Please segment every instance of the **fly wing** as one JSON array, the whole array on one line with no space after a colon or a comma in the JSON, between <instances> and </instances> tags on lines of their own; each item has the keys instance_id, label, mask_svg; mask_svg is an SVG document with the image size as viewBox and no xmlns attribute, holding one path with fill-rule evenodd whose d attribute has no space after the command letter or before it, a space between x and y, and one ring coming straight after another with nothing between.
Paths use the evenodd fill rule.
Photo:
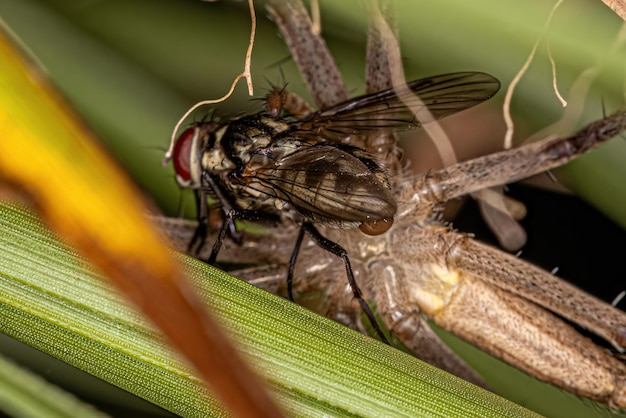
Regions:
<instances>
[{"instance_id":1,"label":"fly wing","mask_svg":"<svg viewBox=\"0 0 626 418\"><path fill-rule=\"evenodd\" d=\"M361 155L357 156L351 151L362 152L362 150L338 147L331 145L320 144L311 146L304 146L279 159L272 159L272 162L253 170L246 170L248 186L267 193L271 193L283 200L288 202L308 221L320 223L327 226L346 227L355 226L364 221L392 219L397 209L395 201L378 167L374 161Z\"/></svg>"},{"instance_id":2,"label":"fly wing","mask_svg":"<svg viewBox=\"0 0 626 418\"><path fill-rule=\"evenodd\" d=\"M382 131L397 132L415 128L420 126L414 115L413 111L426 106L435 119L440 119L479 104L493 96L499 90L500 82L488 74L477 72L459 72L416 80L408 83L410 90L417 95L423 104L419 104L414 96L405 98L404 102L398 97L393 89L367 95L344 102L330 108L321 110L295 125L297 134L303 136L317 135L335 141L339 141L351 135L370 134L374 131ZM409 110L406 103L414 110Z\"/></svg>"}]
</instances>

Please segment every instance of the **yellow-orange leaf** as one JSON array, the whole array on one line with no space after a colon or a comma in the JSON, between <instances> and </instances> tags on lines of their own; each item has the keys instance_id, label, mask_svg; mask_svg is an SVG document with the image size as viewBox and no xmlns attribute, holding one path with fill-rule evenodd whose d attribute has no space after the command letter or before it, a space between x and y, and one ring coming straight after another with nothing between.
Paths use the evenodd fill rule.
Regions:
<instances>
[{"instance_id":1,"label":"yellow-orange leaf","mask_svg":"<svg viewBox=\"0 0 626 418\"><path fill-rule=\"evenodd\" d=\"M140 307L199 371L231 410L241 416L277 416L278 412L247 367L242 362L204 309L158 236L144 218L147 208L139 192L106 154L67 104L34 66L24 61L6 38L0 36L0 182L26 193L51 228L83 253L111 279L134 303Z\"/></svg>"}]
</instances>

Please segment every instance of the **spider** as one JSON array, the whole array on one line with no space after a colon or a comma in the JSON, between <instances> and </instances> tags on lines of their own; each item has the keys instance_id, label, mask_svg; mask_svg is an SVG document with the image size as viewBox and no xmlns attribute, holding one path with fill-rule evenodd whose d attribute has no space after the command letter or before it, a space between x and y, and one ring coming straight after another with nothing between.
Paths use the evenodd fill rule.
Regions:
<instances>
[{"instance_id":1,"label":"spider","mask_svg":"<svg viewBox=\"0 0 626 418\"><path fill-rule=\"evenodd\" d=\"M319 226L321 233L330 240L340 243L350 257L355 280L363 290L363 298L373 304L389 331L418 357L481 385L483 380L451 351L428 327L425 318L526 372L575 394L620 407L626 406L626 366L614 356L585 338L561 318L585 327L621 351L626 347L626 314L570 285L547 272L513 256L476 241L441 221L441 213L446 201L494 186L503 185L559 166L626 130L626 111L621 111L589 125L570 137L544 140L457 164L419 176L408 174L400 160L395 139L387 133L346 139L347 144L364 148L382 159L390 178L397 209L393 225L382 235L365 235L358 229L336 229ZM365 330L359 307L354 305L353 290L346 283L344 266L312 241L304 239L297 262L293 265L287 244L299 234L296 226L285 222L265 235L244 235L241 245L228 243L220 254L222 263L252 264L256 267L232 272L237 276L276 292L292 266L295 294L321 290L328 297L321 309L325 314L355 329ZM308 16L299 2L272 0L270 10L307 82L319 107L323 109L346 99L345 89L321 37L312 33ZM390 58L384 53L382 36L373 26L368 61L368 80L379 80L368 85L369 92L389 88L391 77L386 71ZM166 231L180 248L186 248L195 227L184 222L162 220Z\"/></svg>"}]
</instances>

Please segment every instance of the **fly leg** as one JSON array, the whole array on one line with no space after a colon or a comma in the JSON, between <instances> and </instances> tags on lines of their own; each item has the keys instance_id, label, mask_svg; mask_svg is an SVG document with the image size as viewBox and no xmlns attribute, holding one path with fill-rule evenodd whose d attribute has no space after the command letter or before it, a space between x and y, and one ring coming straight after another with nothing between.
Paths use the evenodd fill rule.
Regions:
<instances>
[{"instance_id":1,"label":"fly leg","mask_svg":"<svg viewBox=\"0 0 626 418\"><path fill-rule=\"evenodd\" d=\"M293 291L293 278L296 260L298 256L302 243L305 231L304 227L301 227L297 237L295 246L289 261L289 265L287 277L287 290L288 296L290 301L294 302Z\"/></svg>"},{"instance_id":2,"label":"fly leg","mask_svg":"<svg viewBox=\"0 0 626 418\"><path fill-rule=\"evenodd\" d=\"M217 257L223 245L224 240L227 230L230 236L236 243L241 244L241 235L237 232L234 220L241 220L277 223L281 220L278 216L253 210L244 210L236 208L227 193L220 187L218 182L207 172L203 172L202 177L203 186L196 195L197 197L198 217L199 225L192 239L192 243L199 238L202 239L198 249L201 249L206 239L208 226L208 214L207 199L208 195L214 196L221 204L224 215L224 220L212 249L211 254L207 261L210 265L215 265Z\"/></svg>"},{"instance_id":3,"label":"fly leg","mask_svg":"<svg viewBox=\"0 0 626 418\"><path fill-rule=\"evenodd\" d=\"M215 241L210 255L207 261L208 264L215 265L218 254L221 248L222 248L223 242L226 232L233 221L233 215L232 210L227 212L226 216L219 233Z\"/></svg>"},{"instance_id":4,"label":"fly leg","mask_svg":"<svg viewBox=\"0 0 626 418\"><path fill-rule=\"evenodd\" d=\"M376 320L375 316L363 298L362 293L356 282L347 252L345 249L338 244L322 236L315 226L309 223L302 224L302 231L306 232L313 241L320 247L325 250L330 252L343 260L346 268L347 277L355 298L356 298L371 324L381 340L390 346L390 344ZM292 261L294 265L301 243L300 239L300 245L296 245L296 249L292 255ZM294 269L290 264L290 270Z\"/></svg>"},{"instance_id":5,"label":"fly leg","mask_svg":"<svg viewBox=\"0 0 626 418\"><path fill-rule=\"evenodd\" d=\"M210 227L210 223L214 225L210 220L209 210L207 202L207 192L203 190L197 190L195 194L197 213L197 219L198 223L194 233L187 247L187 253L193 255L198 256L206 243ZM237 244L241 244L241 235L236 229L233 217L226 215L216 242L221 246L227 230L229 235ZM215 260L211 258L213 253L209 259L209 264L213 264ZM218 255L215 252L215 257Z\"/></svg>"},{"instance_id":6,"label":"fly leg","mask_svg":"<svg viewBox=\"0 0 626 418\"><path fill-rule=\"evenodd\" d=\"M280 220L278 216L257 211L235 209L237 208L225 209L225 218L212 249L211 254L207 261L208 264L215 265L217 257L222 247L227 231L234 241L240 244L242 240L241 235L236 229L234 221L239 220L259 222L263 222L278 223Z\"/></svg>"},{"instance_id":7,"label":"fly leg","mask_svg":"<svg viewBox=\"0 0 626 418\"><path fill-rule=\"evenodd\" d=\"M208 232L208 212L207 195L205 191L201 190L197 190L194 194L196 202L198 224L194 233L188 245L187 254L198 254L200 250L205 244Z\"/></svg>"}]
</instances>

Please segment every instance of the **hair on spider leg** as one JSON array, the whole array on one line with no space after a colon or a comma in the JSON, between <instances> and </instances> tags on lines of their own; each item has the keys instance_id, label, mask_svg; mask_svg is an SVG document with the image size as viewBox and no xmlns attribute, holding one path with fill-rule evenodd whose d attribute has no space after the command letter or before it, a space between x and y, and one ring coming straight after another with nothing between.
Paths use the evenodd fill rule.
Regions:
<instances>
[{"instance_id":1,"label":"hair on spider leg","mask_svg":"<svg viewBox=\"0 0 626 418\"><path fill-rule=\"evenodd\" d=\"M626 290L622 290L613 300L611 303L612 306L618 306L622 300L623 300L626 295Z\"/></svg>"},{"instance_id":2,"label":"hair on spider leg","mask_svg":"<svg viewBox=\"0 0 626 418\"><path fill-rule=\"evenodd\" d=\"M283 79L284 80L285 79L283 70L282 68L284 64L289 63L293 63L294 61L293 57L290 55L285 56L285 57L278 60L273 63L266 66L264 70L271 70L275 68L278 68L280 72Z\"/></svg>"}]
</instances>

